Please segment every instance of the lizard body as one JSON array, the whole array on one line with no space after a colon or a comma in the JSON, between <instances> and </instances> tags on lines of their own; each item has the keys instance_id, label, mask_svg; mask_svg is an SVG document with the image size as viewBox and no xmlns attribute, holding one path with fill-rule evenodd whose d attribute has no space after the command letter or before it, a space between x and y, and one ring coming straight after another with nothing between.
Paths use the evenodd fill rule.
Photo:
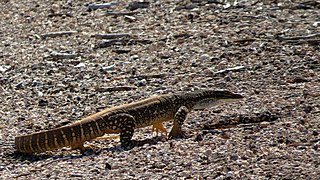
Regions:
<instances>
[{"instance_id":1,"label":"lizard body","mask_svg":"<svg viewBox=\"0 0 320 180\"><path fill-rule=\"evenodd\" d=\"M68 146L74 149L84 149L84 142L103 136L105 134L120 133L120 142L125 147L131 147L139 144L139 141L131 140L135 129L152 125L161 131L165 131L162 122L173 120L173 127L168 137L177 137L181 135L181 127L188 113L194 109L203 109L208 107L238 100L242 98L243 96L222 90L201 90L196 92L176 94L155 96L139 101L110 108L84 118L72 124L49 130L21 136L17 136L15 139L15 147L18 152L31 153L38 153L57 149Z\"/></svg>"}]
</instances>

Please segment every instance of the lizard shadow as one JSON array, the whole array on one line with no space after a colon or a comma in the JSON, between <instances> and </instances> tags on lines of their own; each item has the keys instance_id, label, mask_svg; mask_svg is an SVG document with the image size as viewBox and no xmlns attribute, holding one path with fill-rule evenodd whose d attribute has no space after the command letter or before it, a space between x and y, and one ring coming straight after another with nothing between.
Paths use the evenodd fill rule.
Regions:
<instances>
[{"instance_id":1,"label":"lizard shadow","mask_svg":"<svg viewBox=\"0 0 320 180\"><path fill-rule=\"evenodd\" d=\"M15 152L8 154L7 157L14 159L19 162L34 163L34 162L43 161L51 159L53 161L65 160L70 159L76 159L81 158L85 156L89 156L90 155L89 154L79 153L69 154L55 154L55 152L49 152L37 154L30 154L18 152L15 151ZM94 153L96 155L99 155L100 153L99 151L98 153ZM93 155L93 152L92 154L90 154L91 155Z\"/></svg>"},{"instance_id":2,"label":"lizard shadow","mask_svg":"<svg viewBox=\"0 0 320 180\"><path fill-rule=\"evenodd\" d=\"M74 150L72 150L72 153L62 153L67 151L60 151L58 155L55 151L50 152L46 152L38 154L31 154L23 153L15 151L13 152L7 153L7 157L15 160L19 162L33 163L35 162L48 160L55 161L60 161L71 159L75 159L82 158L88 156L99 156L101 153L106 152L120 152L129 151L134 148L137 147L141 147L146 144L150 144L151 145L156 144L160 141L162 141L163 140L158 138L160 137L152 137L154 138L150 138L143 140L139 140L139 146L137 146L126 148L122 147L121 144L109 148L91 149L86 149L86 150L74 153L73 154Z\"/></svg>"},{"instance_id":3,"label":"lizard shadow","mask_svg":"<svg viewBox=\"0 0 320 180\"><path fill-rule=\"evenodd\" d=\"M155 136L157 137L149 138L142 140L136 141L140 144L132 147L126 147L126 148L124 147L120 144L116 146L110 148L104 149L102 150L105 150L109 152L118 152L129 151L134 148L137 147L141 147L145 145L145 144L154 145L158 143L159 141L163 141L163 137L161 137Z\"/></svg>"}]
</instances>

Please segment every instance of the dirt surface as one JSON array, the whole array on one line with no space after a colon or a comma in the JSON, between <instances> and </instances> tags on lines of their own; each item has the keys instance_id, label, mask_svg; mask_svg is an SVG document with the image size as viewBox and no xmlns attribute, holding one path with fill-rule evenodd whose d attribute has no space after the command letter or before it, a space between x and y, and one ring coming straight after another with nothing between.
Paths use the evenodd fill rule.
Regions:
<instances>
[{"instance_id":1,"label":"dirt surface","mask_svg":"<svg viewBox=\"0 0 320 180\"><path fill-rule=\"evenodd\" d=\"M0 167L1 179L19 178L24 179L66 178L87 179L150 179L175 179L179 178L192 179L237 179L241 178L254 179L264 178L287 179L317 179L320 175L320 33L320 1L314 1L201 1L152 1L138 4L138 9L124 1L119 1L110 8L91 10L92 1L22 1L7 0L0 2ZM135 101L152 95L190 91L210 88L225 89L243 94L245 98L239 102L190 113L184 125L185 138L169 140L157 137L158 143L123 151L118 140L88 142L97 148L83 154L77 151L69 151L65 148L57 151L28 156L14 153L14 136L48 129L71 123L88 115L109 107ZM136 130L134 138L142 140L152 136L151 127ZM113 39L100 39L103 33L125 33ZM49 32L67 31L62 37ZM116 15L111 13L126 12ZM171 122L166 126L171 129Z\"/></svg>"}]
</instances>

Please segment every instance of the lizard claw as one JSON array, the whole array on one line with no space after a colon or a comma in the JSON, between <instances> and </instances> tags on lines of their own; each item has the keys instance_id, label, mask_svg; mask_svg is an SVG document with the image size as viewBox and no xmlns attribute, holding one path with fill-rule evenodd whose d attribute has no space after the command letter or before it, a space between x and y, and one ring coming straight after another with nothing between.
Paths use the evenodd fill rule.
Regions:
<instances>
[{"instance_id":1,"label":"lizard claw","mask_svg":"<svg viewBox=\"0 0 320 180\"><path fill-rule=\"evenodd\" d=\"M160 132L162 136L164 132L165 136L166 139L167 137L167 131L165 127L164 127L162 122L157 123L153 124L152 131L153 134L155 130L156 131L156 135L158 135L159 131Z\"/></svg>"}]
</instances>

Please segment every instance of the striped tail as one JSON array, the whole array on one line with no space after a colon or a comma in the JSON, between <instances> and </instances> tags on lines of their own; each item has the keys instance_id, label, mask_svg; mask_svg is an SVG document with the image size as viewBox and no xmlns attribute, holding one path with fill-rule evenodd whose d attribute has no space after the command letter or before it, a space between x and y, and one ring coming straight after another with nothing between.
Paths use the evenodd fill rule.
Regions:
<instances>
[{"instance_id":1,"label":"striped tail","mask_svg":"<svg viewBox=\"0 0 320 180\"><path fill-rule=\"evenodd\" d=\"M85 120L83 121L79 121L73 124L66 126L61 127L46 131L43 131L27 135L15 137L15 147L17 151L25 153L38 153L57 149L68 146L75 148L83 147L84 142L95 138L104 135L104 131L100 129L99 124L93 120L89 121Z\"/></svg>"}]
</instances>

